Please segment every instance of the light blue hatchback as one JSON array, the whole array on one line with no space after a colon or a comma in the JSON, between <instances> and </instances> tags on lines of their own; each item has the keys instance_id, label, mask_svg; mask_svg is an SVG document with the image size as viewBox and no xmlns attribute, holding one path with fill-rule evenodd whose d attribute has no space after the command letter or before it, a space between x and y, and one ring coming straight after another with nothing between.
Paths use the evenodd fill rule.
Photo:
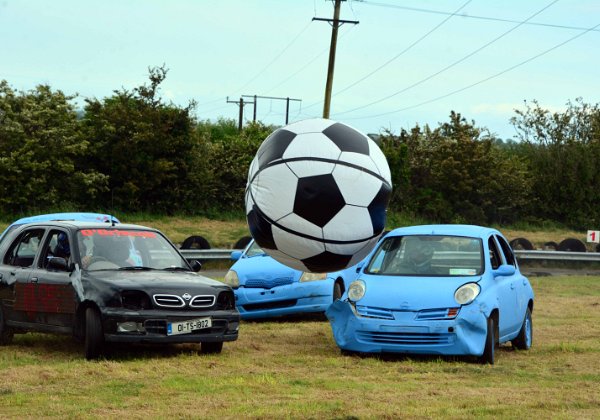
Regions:
<instances>
[{"instance_id":1,"label":"light blue hatchback","mask_svg":"<svg viewBox=\"0 0 600 420\"><path fill-rule=\"evenodd\" d=\"M224 278L224 282L234 289L236 304L242 319L256 319L298 314L303 314L324 312L335 299L341 297L341 291L339 284L335 286L334 281L327 278L325 274L303 272L283 265L264 252L256 242L251 241L244 251L232 251L232 258L235 262Z\"/></svg>"},{"instance_id":2,"label":"light blue hatchback","mask_svg":"<svg viewBox=\"0 0 600 420\"><path fill-rule=\"evenodd\" d=\"M366 259L357 266L327 276L333 281L343 280L348 287L341 299L333 303L326 313L331 325L336 343L345 352L379 353L383 352L449 355L473 355L484 363L494 364L496 347L501 343L510 342L518 349L529 349L532 344L532 317L534 294L528 279L521 274L513 251L504 236L496 229L467 225L428 225L395 229L386 235Z\"/></svg>"}]
</instances>

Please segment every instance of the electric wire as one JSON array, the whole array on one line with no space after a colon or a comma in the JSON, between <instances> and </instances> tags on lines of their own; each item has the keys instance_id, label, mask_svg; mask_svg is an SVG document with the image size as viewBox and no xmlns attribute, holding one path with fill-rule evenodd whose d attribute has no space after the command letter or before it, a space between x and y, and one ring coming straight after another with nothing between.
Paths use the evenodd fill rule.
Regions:
<instances>
[{"instance_id":1,"label":"electric wire","mask_svg":"<svg viewBox=\"0 0 600 420\"><path fill-rule=\"evenodd\" d=\"M505 74L534 60L549 53L586 34L593 31L597 31L600 26L600 24L597 24L570 38L529 58L518 63L490 76L463 87L423 102L391 111L373 115L360 117L351 117L345 118L346 120L369 119L392 114L415 108L440 100L469 89Z\"/></svg>"},{"instance_id":2,"label":"electric wire","mask_svg":"<svg viewBox=\"0 0 600 420\"><path fill-rule=\"evenodd\" d=\"M450 15L453 13L443 11L419 8L397 5L375 2L364 0L360 3L370 6L374 6L418 12L443 15ZM485 16L472 15L462 14L461 18L510 23L518 23L519 21L515 20ZM526 25L540 26L547 27L582 31L587 29L585 27L571 26L567 25L553 24L537 22L527 22ZM596 29L592 31L600 31L600 29Z\"/></svg>"},{"instance_id":3,"label":"electric wire","mask_svg":"<svg viewBox=\"0 0 600 420\"><path fill-rule=\"evenodd\" d=\"M448 65L436 72L402 89L386 96L361 106L344 111L335 113L337 116L363 109L382 102L401 94L434 78L468 59L512 32L522 26L528 21L546 10L553 5L558 2L558 0L554 0L547 5L516 25L512 27L498 36L472 51L468 54Z\"/></svg>"}]
</instances>

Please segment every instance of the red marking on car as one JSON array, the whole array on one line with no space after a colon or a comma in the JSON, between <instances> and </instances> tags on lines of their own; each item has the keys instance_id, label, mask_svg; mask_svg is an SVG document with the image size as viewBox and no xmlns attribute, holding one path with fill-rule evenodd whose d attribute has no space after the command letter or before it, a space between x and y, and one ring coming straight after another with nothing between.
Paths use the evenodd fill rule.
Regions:
<instances>
[{"instance_id":1,"label":"red marking on car","mask_svg":"<svg viewBox=\"0 0 600 420\"><path fill-rule=\"evenodd\" d=\"M83 229L80 233L84 236L91 236L96 235L105 236L128 237L138 237L155 238L157 233L148 231L126 230L119 230L113 229L109 230L105 229Z\"/></svg>"}]
</instances>

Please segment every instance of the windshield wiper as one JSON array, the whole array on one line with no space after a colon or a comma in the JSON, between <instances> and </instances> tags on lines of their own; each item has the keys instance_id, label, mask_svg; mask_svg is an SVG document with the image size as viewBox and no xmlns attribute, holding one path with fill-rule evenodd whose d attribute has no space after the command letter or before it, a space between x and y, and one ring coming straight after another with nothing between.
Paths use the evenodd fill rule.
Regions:
<instances>
[{"instance_id":1,"label":"windshield wiper","mask_svg":"<svg viewBox=\"0 0 600 420\"><path fill-rule=\"evenodd\" d=\"M167 267L162 269L162 270L173 271L192 271L188 268L175 266L170 266L172 267Z\"/></svg>"},{"instance_id":2,"label":"windshield wiper","mask_svg":"<svg viewBox=\"0 0 600 420\"><path fill-rule=\"evenodd\" d=\"M136 271L154 270L155 269L151 267L141 266L126 266L124 267L120 267L117 269L121 270Z\"/></svg>"}]
</instances>

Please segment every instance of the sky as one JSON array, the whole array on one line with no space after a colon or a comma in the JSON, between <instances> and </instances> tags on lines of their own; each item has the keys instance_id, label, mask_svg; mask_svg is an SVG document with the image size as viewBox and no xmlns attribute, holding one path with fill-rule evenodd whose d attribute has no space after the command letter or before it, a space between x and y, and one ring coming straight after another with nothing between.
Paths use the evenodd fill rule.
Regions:
<instances>
[{"instance_id":1,"label":"sky","mask_svg":"<svg viewBox=\"0 0 600 420\"><path fill-rule=\"evenodd\" d=\"M169 70L160 92L164 101L183 106L195 100L198 119L215 121L219 118L238 119L238 103L242 95L297 99L289 102L289 122L322 116L331 34L331 24L313 18L333 18L333 1L324 0L51 0L0 0L0 80L5 79L14 90L27 91L45 83L68 94L78 94L77 103L82 104L84 98L104 98L123 88L129 90L148 82L148 68L163 65ZM533 100L552 112L562 112L568 102L580 97L587 103L600 103L600 0L495 0L350 0L342 2L340 19L360 22L342 24L338 36L330 118L351 125L365 133L398 132L418 125L435 127L448 120L452 110L502 139L512 139L517 134L509 119ZM260 98L256 102L257 119L267 124L285 125L286 100ZM254 104L244 106L244 122L253 120Z\"/></svg>"}]
</instances>

